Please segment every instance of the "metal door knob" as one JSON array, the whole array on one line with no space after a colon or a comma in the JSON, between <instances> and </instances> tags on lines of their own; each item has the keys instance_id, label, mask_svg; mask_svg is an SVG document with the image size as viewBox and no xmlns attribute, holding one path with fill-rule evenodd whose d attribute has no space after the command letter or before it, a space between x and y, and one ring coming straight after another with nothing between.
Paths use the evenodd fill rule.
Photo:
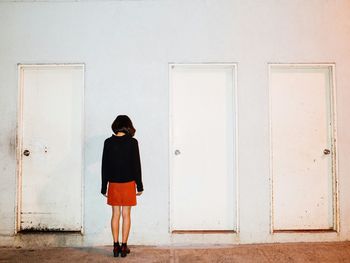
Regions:
<instances>
[{"instance_id":1,"label":"metal door knob","mask_svg":"<svg viewBox=\"0 0 350 263\"><path fill-rule=\"evenodd\" d=\"M175 155L180 155L181 154L180 150L175 150L174 154L175 152Z\"/></svg>"},{"instance_id":2,"label":"metal door knob","mask_svg":"<svg viewBox=\"0 0 350 263\"><path fill-rule=\"evenodd\" d=\"M330 150L328 149L324 149L323 153L326 155L330 154Z\"/></svg>"},{"instance_id":3,"label":"metal door knob","mask_svg":"<svg viewBox=\"0 0 350 263\"><path fill-rule=\"evenodd\" d=\"M30 155L30 151L28 150L24 150L23 154L26 156L29 156Z\"/></svg>"}]
</instances>

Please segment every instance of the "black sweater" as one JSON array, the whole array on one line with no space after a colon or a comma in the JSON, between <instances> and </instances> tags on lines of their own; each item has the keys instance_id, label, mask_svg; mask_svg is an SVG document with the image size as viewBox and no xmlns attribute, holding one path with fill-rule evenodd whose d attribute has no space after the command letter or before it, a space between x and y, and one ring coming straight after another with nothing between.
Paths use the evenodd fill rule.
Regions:
<instances>
[{"instance_id":1,"label":"black sweater","mask_svg":"<svg viewBox=\"0 0 350 263\"><path fill-rule=\"evenodd\" d=\"M135 181L137 186L137 191L139 192L143 191L143 187L141 173L141 168L138 141L134 138L127 135L122 136L118 136L112 135L111 137L106 139L104 145L102 157L102 182L101 193L106 194L108 182L126 182Z\"/></svg>"}]
</instances>

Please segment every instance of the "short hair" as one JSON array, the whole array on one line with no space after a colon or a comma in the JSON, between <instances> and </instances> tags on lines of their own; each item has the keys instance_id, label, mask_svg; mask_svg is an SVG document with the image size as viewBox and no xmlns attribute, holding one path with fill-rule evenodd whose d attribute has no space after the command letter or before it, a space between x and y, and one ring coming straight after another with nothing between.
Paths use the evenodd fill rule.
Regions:
<instances>
[{"instance_id":1,"label":"short hair","mask_svg":"<svg viewBox=\"0 0 350 263\"><path fill-rule=\"evenodd\" d=\"M118 115L112 124L111 127L114 133L117 134L118 132L122 132L125 133L130 136L133 137L136 131L136 130L133 125L131 120L128 116L124 115Z\"/></svg>"}]
</instances>

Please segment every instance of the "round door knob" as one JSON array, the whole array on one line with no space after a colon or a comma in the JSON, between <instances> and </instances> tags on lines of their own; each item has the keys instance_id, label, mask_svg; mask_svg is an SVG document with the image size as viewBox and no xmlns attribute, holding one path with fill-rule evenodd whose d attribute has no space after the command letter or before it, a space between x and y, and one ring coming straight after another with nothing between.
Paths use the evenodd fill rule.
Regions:
<instances>
[{"instance_id":1,"label":"round door knob","mask_svg":"<svg viewBox=\"0 0 350 263\"><path fill-rule=\"evenodd\" d=\"M181 154L180 150L176 149L178 150L175 150L174 154L175 152L175 155L180 155Z\"/></svg>"},{"instance_id":2,"label":"round door knob","mask_svg":"<svg viewBox=\"0 0 350 263\"><path fill-rule=\"evenodd\" d=\"M328 149L324 149L323 153L326 155L330 154L330 150Z\"/></svg>"},{"instance_id":3,"label":"round door knob","mask_svg":"<svg viewBox=\"0 0 350 263\"><path fill-rule=\"evenodd\" d=\"M28 150L24 150L23 154L26 156L29 156L30 155L30 151Z\"/></svg>"}]
</instances>

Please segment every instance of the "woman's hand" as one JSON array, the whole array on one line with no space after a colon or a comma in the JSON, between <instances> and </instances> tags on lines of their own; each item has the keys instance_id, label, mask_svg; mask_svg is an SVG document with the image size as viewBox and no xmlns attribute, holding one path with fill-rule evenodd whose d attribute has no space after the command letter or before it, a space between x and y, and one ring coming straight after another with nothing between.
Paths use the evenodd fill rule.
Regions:
<instances>
[{"instance_id":1,"label":"woman's hand","mask_svg":"<svg viewBox=\"0 0 350 263\"><path fill-rule=\"evenodd\" d=\"M107 199L107 194L103 194L103 197L104 195Z\"/></svg>"},{"instance_id":2,"label":"woman's hand","mask_svg":"<svg viewBox=\"0 0 350 263\"><path fill-rule=\"evenodd\" d=\"M142 195L143 191L139 192L137 192L136 195L138 196Z\"/></svg>"}]
</instances>

